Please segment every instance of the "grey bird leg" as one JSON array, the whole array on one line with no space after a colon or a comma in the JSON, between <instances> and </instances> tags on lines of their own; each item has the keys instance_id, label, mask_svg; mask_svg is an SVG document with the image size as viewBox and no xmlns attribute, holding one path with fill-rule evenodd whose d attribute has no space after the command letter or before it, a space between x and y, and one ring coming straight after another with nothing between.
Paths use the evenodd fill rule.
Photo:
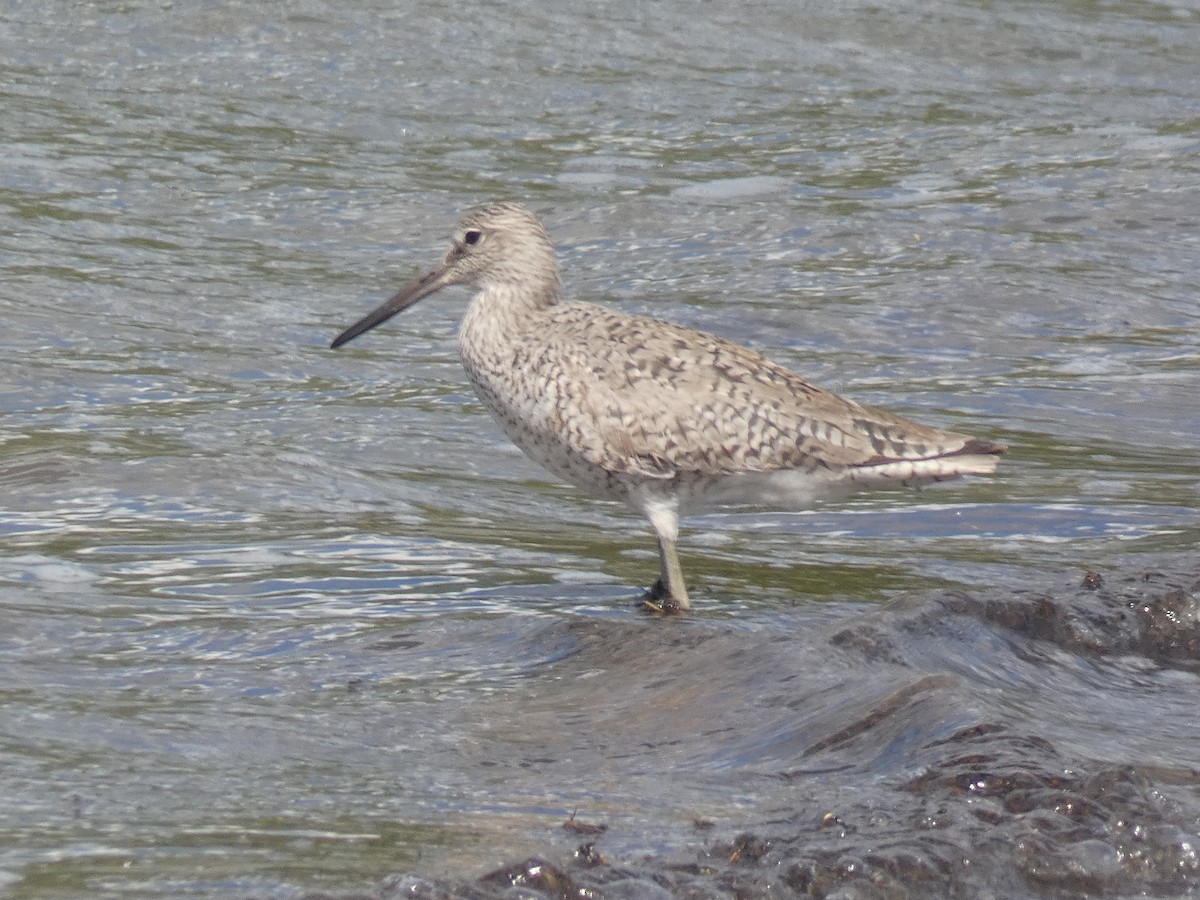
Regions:
<instances>
[{"instance_id":1,"label":"grey bird leg","mask_svg":"<svg viewBox=\"0 0 1200 900\"><path fill-rule=\"evenodd\" d=\"M672 497L666 498L651 496L645 496L634 500L651 523L656 533L660 558L660 577L643 598L644 606L655 613L672 613L689 610L691 607L676 549L679 517L677 500Z\"/></svg>"},{"instance_id":2,"label":"grey bird leg","mask_svg":"<svg viewBox=\"0 0 1200 900\"><path fill-rule=\"evenodd\" d=\"M675 541L660 534L658 541L661 575L649 592L648 603L659 612L672 613L691 609L690 603L683 578L682 569L677 555Z\"/></svg>"}]
</instances>

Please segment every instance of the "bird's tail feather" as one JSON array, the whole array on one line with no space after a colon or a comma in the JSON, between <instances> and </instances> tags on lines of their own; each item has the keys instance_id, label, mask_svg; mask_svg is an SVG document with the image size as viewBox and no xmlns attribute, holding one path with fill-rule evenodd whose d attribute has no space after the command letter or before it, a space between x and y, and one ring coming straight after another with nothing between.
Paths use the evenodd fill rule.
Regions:
<instances>
[{"instance_id":1,"label":"bird's tail feather","mask_svg":"<svg viewBox=\"0 0 1200 900\"><path fill-rule=\"evenodd\" d=\"M997 468L998 457L1008 449L1002 445L971 437L955 449L921 458L898 458L876 457L850 469L846 477L856 485L909 484L931 483L966 475L979 475L991 473Z\"/></svg>"}]
</instances>

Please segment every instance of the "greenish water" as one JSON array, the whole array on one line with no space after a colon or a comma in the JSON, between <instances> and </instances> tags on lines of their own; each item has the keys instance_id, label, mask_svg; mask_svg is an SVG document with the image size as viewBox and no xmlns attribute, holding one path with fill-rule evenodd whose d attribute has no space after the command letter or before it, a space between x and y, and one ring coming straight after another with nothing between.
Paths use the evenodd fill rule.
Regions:
<instances>
[{"instance_id":1,"label":"greenish water","mask_svg":"<svg viewBox=\"0 0 1200 900\"><path fill-rule=\"evenodd\" d=\"M949 845L1019 847L976 863L1000 896L1100 889L1131 894L1196 890L1185 849L1195 842L1195 655L1118 641L1118 617L1077 586L1086 570L1101 573L1128 615L1178 585L1193 594L1200 529L1200 368L1197 192L1200 188L1200 15L1186 5L1061 3L699 7L676 4L351 4L16 3L0 10L0 311L0 892L14 897L275 896L376 887L391 873L466 880L535 852L567 861L583 839L560 826L571 814L610 825L596 845L609 861L723 865L722 843L753 830L804 856L797 836L832 809L881 847L954 794L900 789L923 771L942 772L957 728L1033 735L1022 756L1041 775L1084 773L1068 788L1096 803L1103 772L1137 770L1175 806L1144 869L1112 830L1087 838L1115 850L1098 861L1078 835L1045 831L1009 796L987 835L966 815L941 834ZM639 517L554 483L510 446L474 400L454 354L453 330L467 299L450 291L336 354L328 340L441 253L459 213L494 197L522 200L542 214L559 248L567 294L711 330L754 346L839 393L1011 445L996 477L791 514L709 515L688 521L680 549L699 612L687 622L646 621L630 605L657 569L653 543ZM1055 626L983 612L1043 593L1064 604ZM992 606L949 604L946 590L980 592ZM870 806L886 810L890 838L867 828ZM1067 625L1095 621L1103 654ZM1085 872L1075 884L1046 879L1045 867ZM1004 771L1007 750L973 749Z\"/></svg>"}]
</instances>

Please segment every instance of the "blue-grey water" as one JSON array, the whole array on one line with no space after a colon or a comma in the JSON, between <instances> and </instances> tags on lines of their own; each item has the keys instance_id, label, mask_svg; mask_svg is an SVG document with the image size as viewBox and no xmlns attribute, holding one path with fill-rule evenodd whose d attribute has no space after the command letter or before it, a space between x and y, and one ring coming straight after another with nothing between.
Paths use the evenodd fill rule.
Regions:
<instances>
[{"instance_id":1,"label":"blue-grey water","mask_svg":"<svg viewBox=\"0 0 1200 900\"><path fill-rule=\"evenodd\" d=\"M351 890L371 896L827 896L1170 896L1200 892L1200 61L1200 9L1190 3L1103 2L754 4L640 3L12 2L0 8L0 897L296 897ZM468 296L449 290L335 353L329 339L440 255L459 215L495 197L523 201L541 214L558 246L567 294L717 332L755 347L839 393L1011 446L996 476L919 492L872 495L802 513L722 514L689 519L680 546L697 610L685 619L656 620L633 604L658 567L646 524L555 482L512 448L475 400L455 357L453 333Z\"/></svg>"}]
</instances>

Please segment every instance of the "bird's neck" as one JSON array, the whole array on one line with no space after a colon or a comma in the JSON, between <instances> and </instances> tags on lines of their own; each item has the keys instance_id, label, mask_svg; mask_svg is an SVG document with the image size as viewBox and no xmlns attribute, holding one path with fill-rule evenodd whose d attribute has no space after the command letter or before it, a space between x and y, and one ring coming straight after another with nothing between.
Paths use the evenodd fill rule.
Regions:
<instances>
[{"instance_id":1,"label":"bird's neck","mask_svg":"<svg viewBox=\"0 0 1200 900\"><path fill-rule=\"evenodd\" d=\"M537 283L512 284L507 282L484 283L473 301L470 312L491 320L514 322L521 321L558 303L559 282L556 274L553 278Z\"/></svg>"}]
</instances>

